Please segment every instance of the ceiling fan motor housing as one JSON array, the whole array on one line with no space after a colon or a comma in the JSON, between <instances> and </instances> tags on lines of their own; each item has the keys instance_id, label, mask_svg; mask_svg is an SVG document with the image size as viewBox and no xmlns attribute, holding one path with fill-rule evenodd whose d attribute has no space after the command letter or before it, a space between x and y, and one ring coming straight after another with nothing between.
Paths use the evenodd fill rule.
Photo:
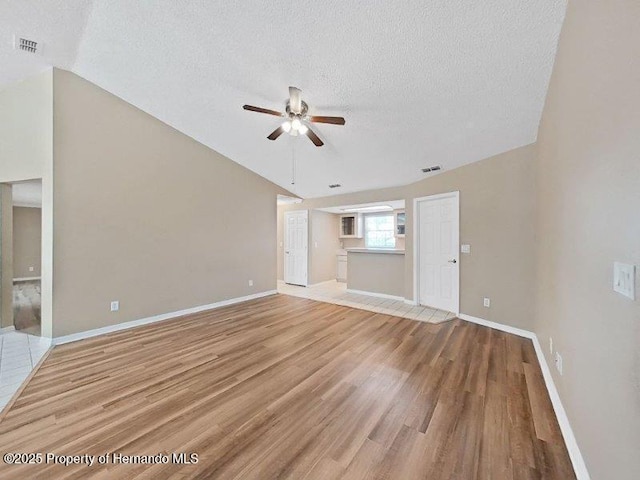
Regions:
<instances>
[{"instance_id":1,"label":"ceiling fan motor housing","mask_svg":"<svg viewBox=\"0 0 640 480\"><path fill-rule=\"evenodd\" d=\"M307 116L306 115L308 111L308 106L305 101L301 101L301 111L298 115L301 117ZM292 117L296 115L292 112L291 113L290 104L290 100L288 100L286 105L286 109L285 109L288 116Z\"/></svg>"}]
</instances>

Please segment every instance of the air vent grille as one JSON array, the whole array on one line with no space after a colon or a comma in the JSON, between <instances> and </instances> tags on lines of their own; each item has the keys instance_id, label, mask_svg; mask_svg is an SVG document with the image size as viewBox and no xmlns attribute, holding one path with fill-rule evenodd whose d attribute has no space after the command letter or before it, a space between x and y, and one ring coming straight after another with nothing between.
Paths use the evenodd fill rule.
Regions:
<instances>
[{"instance_id":1,"label":"air vent grille","mask_svg":"<svg viewBox=\"0 0 640 480\"><path fill-rule=\"evenodd\" d=\"M422 169L422 172L427 173L441 170L441 166L439 165L434 166L425 168Z\"/></svg>"},{"instance_id":2,"label":"air vent grille","mask_svg":"<svg viewBox=\"0 0 640 480\"><path fill-rule=\"evenodd\" d=\"M339 184L331 184L330 183L329 188L338 188L342 186Z\"/></svg>"},{"instance_id":3,"label":"air vent grille","mask_svg":"<svg viewBox=\"0 0 640 480\"><path fill-rule=\"evenodd\" d=\"M24 37L19 35L14 35L14 49L20 51L32 54L40 54L42 50L43 45L39 42L35 40Z\"/></svg>"}]
</instances>

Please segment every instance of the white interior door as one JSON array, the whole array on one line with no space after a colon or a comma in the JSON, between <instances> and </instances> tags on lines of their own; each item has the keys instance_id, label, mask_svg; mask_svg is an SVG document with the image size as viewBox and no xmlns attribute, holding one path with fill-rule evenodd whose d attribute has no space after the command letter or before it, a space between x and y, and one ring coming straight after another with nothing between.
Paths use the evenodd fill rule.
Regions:
<instances>
[{"instance_id":1,"label":"white interior door","mask_svg":"<svg viewBox=\"0 0 640 480\"><path fill-rule=\"evenodd\" d=\"M308 274L308 210L301 210L299 211L285 212L284 217L285 222L284 263L284 279L285 283L306 286Z\"/></svg>"},{"instance_id":2,"label":"white interior door","mask_svg":"<svg viewBox=\"0 0 640 480\"><path fill-rule=\"evenodd\" d=\"M459 314L459 195L457 191L450 194L437 195L416 200L417 235L418 289L418 298L419 304Z\"/></svg>"}]
</instances>

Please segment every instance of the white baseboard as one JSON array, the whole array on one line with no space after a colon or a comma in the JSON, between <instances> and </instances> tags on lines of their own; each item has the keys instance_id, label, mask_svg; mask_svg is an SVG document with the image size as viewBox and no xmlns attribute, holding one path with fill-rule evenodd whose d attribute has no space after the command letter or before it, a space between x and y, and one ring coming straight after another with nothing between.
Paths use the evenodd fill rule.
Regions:
<instances>
[{"instance_id":1,"label":"white baseboard","mask_svg":"<svg viewBox=\"0 0 640 480\"><path fill-rule=\"evenodd\" d=\"M461 314L457 315L460 319L485 326L491 328L509 333L515 334L515 335L531 339L535 338L535 333L530 331L486 320L478 317L474 317L469 315L460 313Z\"/></svg>"},{"instance_id":2,"label":"white baseboard","mask_svg":"<svg viewBox=\"0 0 640 480\"><path fill-rule=\"evenodd\" d=\"M359 294L369 296L395 300L401 301L405 301L404 297L385 294L373 292L364 291L346 288L346 292L351 293Z\"/></svg>"},{"instance_id":3,"label":"white baseboard","mask_svg":"<svg viewBox=\"0 0 640 480\"><path fill-rule=\"evenodd\" d=\"M419 303L413 300L407 299L405 297L404 302L404 303L408 305L417 306L418 304Z\"/></svg>"},{"instance_id":4,"label":"white baseboard","mask_svg":"<svg viewBox=\"0 0 640 480\"><path fill-rule=\"evenodd\" d=\"M571 427L565 410L563 406L541 347L537 337L535 333L532 339L537 356L543 375L559 424L576 476L578 480L590 480L590 476Z\"/></svg>"},{"instance_id":5,"label":"white baseboard","mask_svg":"<svg viewBox=\"0 0 640 480\"><path fill-rule=\"evenodd\" d=\"M275 294L277 294L277 290L272 290L241 297L239 297L218 302L163 314L136 320L121 323L77 333L58 337L52 338L52 345L59 345L105 334L128 329L148 324L162 321L182 316L243 302Z\"/></svg>"},{"instance_id":6,"label":"white baseboard","mask_svg":"<svg viewBox=\"0 0 640 480\"><path fill-rule=\"evenodd\" d=\"M0 328L0 334L2 334L10 332L15 331L15 326L11 325L11 326Z\"/></svg>"},{"instance_id":7,"label":"white baseboard","mask_svg":"<svg viewBox=\"0 0 640 480\"><path fill-rule=\"evenodd\" d=\"M464 314L459 314L457 318L527 338L532 340L538 361L540 365L546 387L550 397L573 467L578 480L590 480L590 476L576 440L575 436L570 425L569 420L560 398L548 365L536 334L530 331L494 322Z\"/></svg>"},{"instance_id":8,"label":"white baseboard","mask_svg":"<svg viewBox=\"0 0 640 480\"><path fill-rule=\"evenodd\" d=\"M39 276L37 277L29 277L15 278L14 277L13 282L27 281L30 281L41 280L41 277Z\"/></svg>"}]
</instances>

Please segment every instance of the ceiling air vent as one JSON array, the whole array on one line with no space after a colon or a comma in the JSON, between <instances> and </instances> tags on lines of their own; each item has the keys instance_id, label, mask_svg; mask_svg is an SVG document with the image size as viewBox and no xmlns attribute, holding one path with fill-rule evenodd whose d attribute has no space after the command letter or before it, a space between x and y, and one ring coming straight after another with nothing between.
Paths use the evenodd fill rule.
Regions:
<instances>
[{"instance_id":1,"label":"ceiling air vent","mask_svg":"<svg viewBox=\"0 0 640 480\"><path fill-rule=\"evenodd\" d=\"M14 49L20 51L33 54L41 54L43 49L43 45L41 42L18 35L14 35Z\"/></svg>"},{"instance_id":2,"label":"ceiling air vent","mask_svg":"<svg viewBox=\"0 0 640 480\"><path fill-rule=\"evenodd\" d=\"M425 168L422 169L422 172L427 173L441 170L441 166L439 165L434 166Z\"/></svg>"},{"instance_id":3,"label":"ceiling air vent","mask_svg":"<svg viewBox=\"0 0 640 480\"><path fill-rule=\"evenodd\" d=\"M342 186L339 184L331 184L330 183L329 188L338 188Z\"/></svg>"}]
</instances>

